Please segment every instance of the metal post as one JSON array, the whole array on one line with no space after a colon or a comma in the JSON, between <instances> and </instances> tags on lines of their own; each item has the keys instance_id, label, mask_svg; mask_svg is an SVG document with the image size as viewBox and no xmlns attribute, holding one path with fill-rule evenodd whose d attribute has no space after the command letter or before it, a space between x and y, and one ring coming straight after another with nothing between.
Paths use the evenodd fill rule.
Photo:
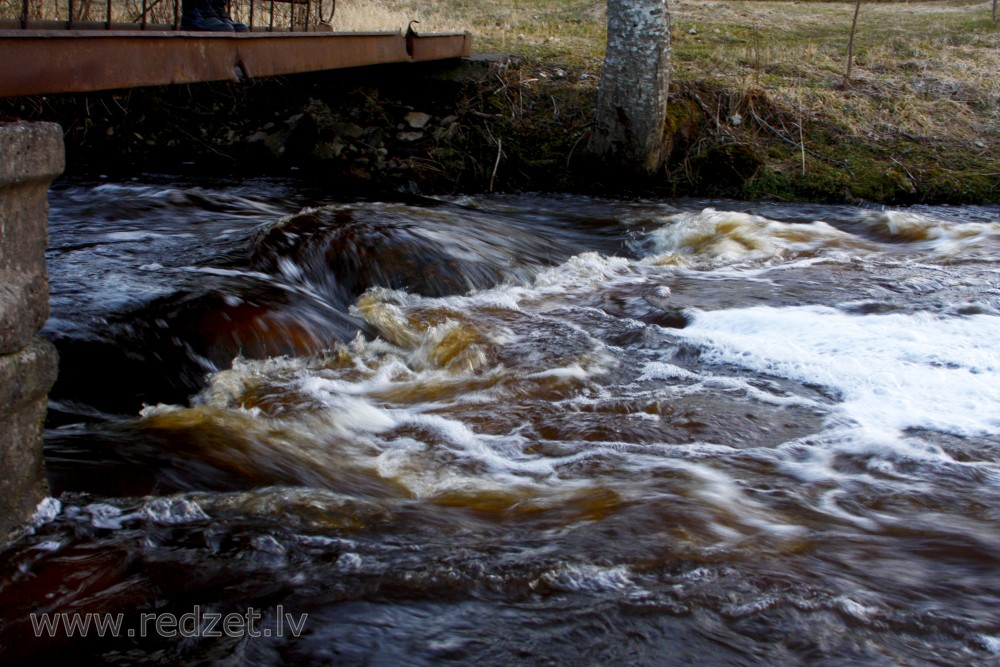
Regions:
<instances>
[{"instance_id":1,"label":"metal post","mask_svg":"<svg viewBox=\"0 0 1000 667\"><path fill-rule=\"evenodd\" d=\"M29 7L29 0L23 0L22 12L21 17L21 28L26 30L27 26Z\"/></svg>"},{"instance_id":2,"label":"metal post","mask_svg":"<svg viewBox=\"0 0 1000 667\"><path fill-rule=\"evenodd\" d=\"M68 0L68 12L67 29L72 29L74 21L74 0Z\"/></svg>"},{"instance_id":3,"label":"metal post","mask_svg":"<svg viewBox=\"0 0 1000 667\"><path fill-rule=\"evenodd\" d=\"M332 20L335 12L336 4L336 0L330 0L330 11L329 18L324 18L323 5L323 0L319 0L318 6L317 23L328 23L332 25Z\"/></svg>"},{"instance_id":4,"label":"metal post","mask_svg":"<svg viewBox=\"0 0 1000 667\"><path fill-rule=\"evenodd\" d=\"M274 23L274 0L270 0L270 10L269 31L273 33Z\"/></svg>"},{"instance_id":5,"label":"metal post","mask_svg":"<svg viewBox=\"0 0 1000 667\"><path fill-rule=\"evenodd\" d=\"M112 11L112 0L107 0L106 5L106 21L105 26L108 31L111 27Z\"/></svg>"},{"instance_id":6,"label":"metal post","mask_svg":"<svg viewBox=\"0 0 1000 667\"><path fill-rule=\"evenodd\" d=\"M145 30L147 18L147 0L143 0L142 4L141 27L142 30Z\"/></svg>"},{"instance_id":7,"label":"metal post","mask_svg":"<svg viewBox=\"0 0 1000 667\"><path fill-rule=\"evenodd\" d=\"M173 30L178 30L179 25L180 21L179 14L180 14L179 9L180 0L174 0L174 15Z\"/></svg>"}]
</instances>

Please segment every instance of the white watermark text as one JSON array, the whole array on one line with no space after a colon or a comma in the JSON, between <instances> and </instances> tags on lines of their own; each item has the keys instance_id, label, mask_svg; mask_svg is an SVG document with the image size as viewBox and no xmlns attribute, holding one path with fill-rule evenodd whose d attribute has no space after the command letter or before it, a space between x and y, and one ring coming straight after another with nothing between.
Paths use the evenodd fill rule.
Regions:
<instances>
[{"instance_id":1,"label":"white watermark text","mask_svg":"<svg viewBox=\"0 0 1000 667\"><path fill-rule=\"evenodd\" d=\"M126 623L126 615L122 613L53 613L29 614L35 637L85 637L89 636L141 638L150 637L173 638L190 638L299 637L303 632L308 615L304 613L297 615L285 611L282 605L277 606L273 618L269 616L267 624L262 625L263 614L254 608L249 608L243 613L225 613L201 610L200 605L195 605L191 612L178 615L171 613L140 613L133 623Z\"/></svg>"}]
</instances>

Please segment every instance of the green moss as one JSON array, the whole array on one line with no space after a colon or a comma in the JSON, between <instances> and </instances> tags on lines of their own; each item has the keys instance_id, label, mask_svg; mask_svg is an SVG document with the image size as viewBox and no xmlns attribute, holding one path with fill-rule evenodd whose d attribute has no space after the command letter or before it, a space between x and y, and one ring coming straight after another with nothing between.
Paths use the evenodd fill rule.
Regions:
<instances>
[{"instance_id":1,"label":"green moss","mask_svg":"<svg viewBox=\"0 0 1000 667\"><path fill-rule=\"evenodd\" d=\"M681 141L689 143L695 139L699 131L704 118L702 112L695 101L688 99L673 99L668 103L666 114L665 133L675 137L675 141Z\"/></svg>"},{"instance_id":2,"label":"green moss","mask_svg":"<svg viewBox=\"0 0 1000 667\"><path fill-rule=\"evenodd\" d=\"M995 161L961 161L961 150L936 150L931 147L901 143L874 147L858 142L844 141L835 154L841 161L834 163L809 158L805 174L789 155L782 159L772 151L767 165L759 174L745 183L740 194L749 199L762 198L797 199L817 201L847 201L862 200L896 204L927 203L986 203L1000 201L1000 165Z\"/></svg>"}]
</instances>

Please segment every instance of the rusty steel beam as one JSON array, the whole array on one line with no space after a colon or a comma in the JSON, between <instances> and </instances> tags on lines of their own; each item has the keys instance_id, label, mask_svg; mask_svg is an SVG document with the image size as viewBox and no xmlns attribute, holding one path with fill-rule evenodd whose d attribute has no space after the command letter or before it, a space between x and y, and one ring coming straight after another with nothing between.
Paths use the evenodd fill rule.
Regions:
<instances>
[{"instance_id":1,"label":"rusty steel beam","mask_svg":"<svg viewBox=\"0 0 1000 667\"><path fill-rule=\"evenodd\" d=\"M471 55L471 38L468 34L420 35L414 39L412 56L407 51L403 33L231 33L75 31L0 30L0 97L64 93L262 77L393 63L418 62L456 58Z\"/></svg>"},{"instance_id":2,"label":"rusty steel beam","mask_svg":"<svg viewBox=\"0 0 1000 667\"><path fill-rule=\"evenodd\" d=\"M411 60L415 62L422 62L455 58L455 53L459 53L461 57L468 57L471 53L472 36L468 32L444 35L416 35L413 39Z\"/></svg>"}]
</instances>

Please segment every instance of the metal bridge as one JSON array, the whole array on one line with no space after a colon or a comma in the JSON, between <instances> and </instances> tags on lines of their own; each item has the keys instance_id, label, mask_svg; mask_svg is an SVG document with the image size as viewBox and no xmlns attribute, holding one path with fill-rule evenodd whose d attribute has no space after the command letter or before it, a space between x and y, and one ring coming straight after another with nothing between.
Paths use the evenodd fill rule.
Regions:
<instances>
[{"instance_id":1,"label":"metal bridge","mask_svg":"<svg viewBox=\"0 0 1000 667\"><path fill-rule=\"evenodd\" d=\"M413 32L332 33L333 0L325 8L322 0L246 0L228 5L234 19L246 22L249 32L195 32L180 30L181 0L118 0L105 0L103 6L90 0L68 0L55 19L46 15L29 0L23 0L19 16L0 19L0 97L12 97L253 78L392 63L421 62L459 58L471 54L471 35L463 33L421 35Z\"/></svg>"}]
</instances>

